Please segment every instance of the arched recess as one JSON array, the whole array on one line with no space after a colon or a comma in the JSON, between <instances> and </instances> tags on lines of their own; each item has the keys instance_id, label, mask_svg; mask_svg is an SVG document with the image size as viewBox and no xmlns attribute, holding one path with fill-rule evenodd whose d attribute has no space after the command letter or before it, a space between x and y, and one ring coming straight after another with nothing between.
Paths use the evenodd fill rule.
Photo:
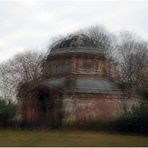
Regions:
<instances>
[{"instance_id":1,"label":"arched recess","mask_svg":"<svg viewBox=\"0 0 148 148\"><path fill-rule=\"evenodd\" d=\"M27 95L26 97L25 95L25 99L27 103L27 105L25 111L26 121L30 124L35 127L47 128L56 127L61 125L62 116L61 109L61 102L62 96L61 92L57 89L49 85L41 84L41 83L33 86L32 87Z\"/></svg>"}]
</instances>

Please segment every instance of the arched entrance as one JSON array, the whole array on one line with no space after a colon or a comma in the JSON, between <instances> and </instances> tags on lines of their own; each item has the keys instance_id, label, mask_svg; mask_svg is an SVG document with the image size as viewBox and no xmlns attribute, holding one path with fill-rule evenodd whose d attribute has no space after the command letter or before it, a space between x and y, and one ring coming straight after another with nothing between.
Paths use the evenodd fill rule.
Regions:
<instances>
[{"instance_id":1,"label":"arched entrance","mask_svg":"<svg viewBox=\"0 0 148 148\"><path fill-rule=\"evenodd\" d=\"M61 126L62 114L61 109L61 105L62 93L57 89L49 85L41 84L43 83L39 83L37 84L35 86L35 84L30 87L23 97L22 104L22 111L25 123L32 127L43 128L50 128L57 127Z\"/></svg>"},{"instance_id":2,"label":"arched entrance","mask_svg":"<svg viewBox=\"0 0 148 148\"><path fill-rule=\"evenodd\" d=\"M37 110L38 116L37 120L39 121L37 121L39 126L42 127L47 127L51 125L52 124L54 124L51 122L54 122L54 113L55 115L54 109L55 105L54 107L54 100L52 92L53 93L50 89L43 87L45 88L39 88L38 90L38 94L36 98L37 100Z\"/></svg>"}]
</instances>

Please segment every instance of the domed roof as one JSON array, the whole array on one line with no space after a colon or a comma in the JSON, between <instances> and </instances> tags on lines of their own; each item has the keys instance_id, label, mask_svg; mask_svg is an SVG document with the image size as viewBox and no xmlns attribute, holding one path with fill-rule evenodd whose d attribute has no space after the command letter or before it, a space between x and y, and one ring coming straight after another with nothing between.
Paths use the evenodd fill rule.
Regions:
<instances>
[{"instance_id":1,"label":"domed roof","mask_svg":"<svg viewBox=\"0 0 148 148\"><path fill-rule=\"evenodd\" d=\"M102 53L106 52L102 49L101 45L100 47L96 46L95 40L92 39L85 35L81 34L79 35L74 35L68 36L68 37L58 41L51 46L51 49L50 54L55 54L74 52L96 53Z\"/></svg>"},{"instance_id":2,"label":"domed roof","mask_svg":"<svg viewBox=\"0 0 148 148\"><path fill-rule=\"evenodd\" d=\"M96 48L95 43L92 39L85 35L81 34L79 35L71 35L66 38L63 39L56 42L52 45L51 49L61 48L72 47L90 47L95 48L95 46Z\"/></svg>"}]
</instances>

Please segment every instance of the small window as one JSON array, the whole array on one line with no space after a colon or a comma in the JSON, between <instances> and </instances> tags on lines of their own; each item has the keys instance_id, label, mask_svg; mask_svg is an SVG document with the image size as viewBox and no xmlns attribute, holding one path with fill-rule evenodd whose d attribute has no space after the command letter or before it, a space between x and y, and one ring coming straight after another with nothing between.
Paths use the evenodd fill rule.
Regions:
<instances>
[{"instance_id":1,"label":"small window","mask_svg":"<svg viewBox=\"0 0 148 148\"><path fill-rule=\"evenodd\" d=\"M60 63L55 65L56 70L61 71L65 71L67 69L67 65L63 64L64 63Z\"/></svg>"},{"instance_id":2,"label":"small window","mask_svg":"<svg viewBox=\"0 0 148 148\"><path fill-rule=\"evenodd\" d=\"M85 63L83 66L84 69L87 70L92 70L93 67L91 63Z\"/></svg>"}]
</instances>

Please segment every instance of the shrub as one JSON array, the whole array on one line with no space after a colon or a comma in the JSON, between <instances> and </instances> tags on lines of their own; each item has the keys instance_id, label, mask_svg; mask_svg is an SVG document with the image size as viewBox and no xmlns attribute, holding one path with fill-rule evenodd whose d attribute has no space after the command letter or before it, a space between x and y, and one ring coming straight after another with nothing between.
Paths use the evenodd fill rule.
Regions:
<instances>
[{"instance_id":1,"label":"shrub","mask_svg":"<svg viewBox=\"0 0 148 148\"><path fill-rule=\"evenodd\" d=\"M148 101L148 89L143 89L140 91L138 91L138 93L143 99Z\"/></svg>"},{"instance_id":2,"label":"shrub","mask_svg":"<svg viewBox=\"0 0 148 148\"><path fill-rule=\"evenodd\" d=\"M11 126L13 120L16 110L15 104L11 103L13 102L9 100L9 101L4 100L0 99L0 127L7 128L9 126Z\"/></svg>"},{"instance_id":3,"label":"shrub","mask_svg":"<svg viewBox=\"0 0 148 148\"><path fill-rule=\"evenodd\" d=\"M113 129L116 131L125 132L139 133L144 134L148 134L148 103L144 103L146 102L142 103L139 107L135 108L133 108L132 112L128 113L117 119L112 122Z\"/></svg>"}]
</instances>

